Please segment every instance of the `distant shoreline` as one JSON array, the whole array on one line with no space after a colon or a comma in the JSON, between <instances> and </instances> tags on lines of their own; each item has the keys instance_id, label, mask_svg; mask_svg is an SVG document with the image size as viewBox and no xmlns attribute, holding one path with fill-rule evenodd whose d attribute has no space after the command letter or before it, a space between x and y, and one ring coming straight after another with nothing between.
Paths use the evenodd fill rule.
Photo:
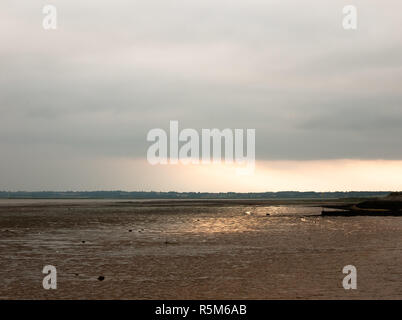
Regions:
<instances>
[{"instance_id":1,"label":"distant shoreline","mask_svg":"<svg viewBox=\"0 0 402 320\"><path fill-rule=\"evenodd\" d=\"M0 199L69 199L105 199L114 200L118 199L125 200L312 200L357 199L379 197L384 197L390 194L392 191L380 191L376 192L366 191L334 192L304 192L290 191L274 192L244 193L226 192L219 193L197 192L148 192L136 191L132 192L124 191L68 191L64 192L50 191L29 192L25 191L10 192L6 191L0 191Z\"/></svg>"}]
</instances>

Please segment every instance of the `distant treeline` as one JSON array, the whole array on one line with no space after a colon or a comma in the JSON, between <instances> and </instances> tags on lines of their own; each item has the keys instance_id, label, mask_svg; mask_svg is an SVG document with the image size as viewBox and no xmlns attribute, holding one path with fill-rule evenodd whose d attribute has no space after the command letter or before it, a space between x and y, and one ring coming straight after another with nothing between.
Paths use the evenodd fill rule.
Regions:
<instances>
[{"instance_id":1,"label":"distant treeline","mask_svg":"<svg viewBox=\"0 0 402 320\"><path fill-rule=\"evenodd\" d=\"M10 192L0 191L0 198L7 199L23 198L52 199L324 199L355 198L379 197L388 195L391 192L367 192L363 191L343 192L298 192L294 191L272 192L250 193L237 193L233 192L219 193L193 192L148 192L136 191L132 192L120 191L92 191L72 192L74 191L60 192L45 191L37 192Z\"/></svg>"}]
</instances>

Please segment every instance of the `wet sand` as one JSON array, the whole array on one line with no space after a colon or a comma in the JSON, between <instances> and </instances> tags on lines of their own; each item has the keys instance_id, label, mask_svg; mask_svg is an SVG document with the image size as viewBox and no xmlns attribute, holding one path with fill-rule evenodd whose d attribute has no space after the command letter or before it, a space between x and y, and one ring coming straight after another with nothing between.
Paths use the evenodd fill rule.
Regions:
<instances>
[{"instance_id":1,"label":"wet sand","mask_svg":"<svg viewBox=\"0 0 402 320\"><path fill-rule=\"evenodd\" d=\"M123 201L101 200L0 200L0 298L5 299L359 299L363 298L402 299L402 217L321 217L321 205L332 203L323 201L242 201ZM46 265L55 265L58 272L58 290L44 290L42 286L42 268ZM358 289L345 291L342 286L342 268L349 263L357 267ZM102 281L98 280L99 275L106 278Z\"/></svg>"}]
</instances>

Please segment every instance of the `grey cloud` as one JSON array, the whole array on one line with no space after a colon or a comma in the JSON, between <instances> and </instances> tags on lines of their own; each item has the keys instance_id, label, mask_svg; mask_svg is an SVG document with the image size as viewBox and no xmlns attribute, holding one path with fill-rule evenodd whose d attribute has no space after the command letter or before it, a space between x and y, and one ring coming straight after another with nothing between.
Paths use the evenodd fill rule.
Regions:
<instances>
[{"instance_id":1,"label":"grey cloud","mask_svg":"<svg viewBox=\"0 0 402 320\"><path fill-rule=\"evenodd\" d=\"M57 5L59 13L59 30L53 33L41 30L41 3L5 1L0 5L2 22L0 58L1 75L0 82L0 142L3 152L13 152L9 146L39 145L50 152L57 146L65 146L76 155L145 157L147 145L145 138L148 130L158 127L168 128L169 120L179 120L181 128L255 128L257 132L257 159L302 160L307 159L368 158L402 159L402 153L398 139L402 134L401 92L398 84L402 77L402 68L398 10L402 9L402 5L387 6L388 2L356 1L361 10L359 29L353 33L342 30L341 25L343 3L331 1L307 1L296 4L292 1L153 1L62 1Z\"/></svg>"}]
</instances>

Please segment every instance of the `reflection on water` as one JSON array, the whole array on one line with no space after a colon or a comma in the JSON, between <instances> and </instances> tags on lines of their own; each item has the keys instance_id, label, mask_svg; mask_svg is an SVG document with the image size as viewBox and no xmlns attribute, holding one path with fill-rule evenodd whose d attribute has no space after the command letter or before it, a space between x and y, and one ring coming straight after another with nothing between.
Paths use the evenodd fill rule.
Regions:
<instances>
[{"instance_id":1,"label":"reflection on water","mask_svg":"<svg viewBox=\"0 0 402 320\"><path fill-rule=\"evenodd\" d=\"M273 224L281 223L282 224L299 222L302 217L307 216L310 218L314 218L321 213L321 208L317 207L279 206L271 206L269 207L235 207L213 208L212 213L208 211L193 218L191 213L192 209L188 208L189 212L182 211L180 216L176 215L171 216L167 215L156 222L153 229L158 229L166 233L172 234L189 233L197 234L200 233L210 234L215 233L233 233L264 230Z\"/></svg>"},{"instance_id":2,"label":"reflection on water","mask_svg":"<svg viewBox=\"0 0 402 320\"><path fill-rule=\"evenodd\" d=\"M64 201L63 203L42 203L39 207L24 203L17 206L0 205L0 277L4 280L0 290L0 297L9 298L209 298L250 298L257 299L282 298L402 298L401 266L402 261L402 217L320 217L320 207L284 206L236 206L228 207L188 206L157 207L153 206L119 206L105 202L88 201L78 205ZM59 290L51 293L41 289L42 269L44 264L53 264L59 269ZM358 268L359 290L346 293L342 286L342 267L348 264L354 264ZM96 281L99 275L105 275L105 282Z\"/></svg>"}]
</instances>

